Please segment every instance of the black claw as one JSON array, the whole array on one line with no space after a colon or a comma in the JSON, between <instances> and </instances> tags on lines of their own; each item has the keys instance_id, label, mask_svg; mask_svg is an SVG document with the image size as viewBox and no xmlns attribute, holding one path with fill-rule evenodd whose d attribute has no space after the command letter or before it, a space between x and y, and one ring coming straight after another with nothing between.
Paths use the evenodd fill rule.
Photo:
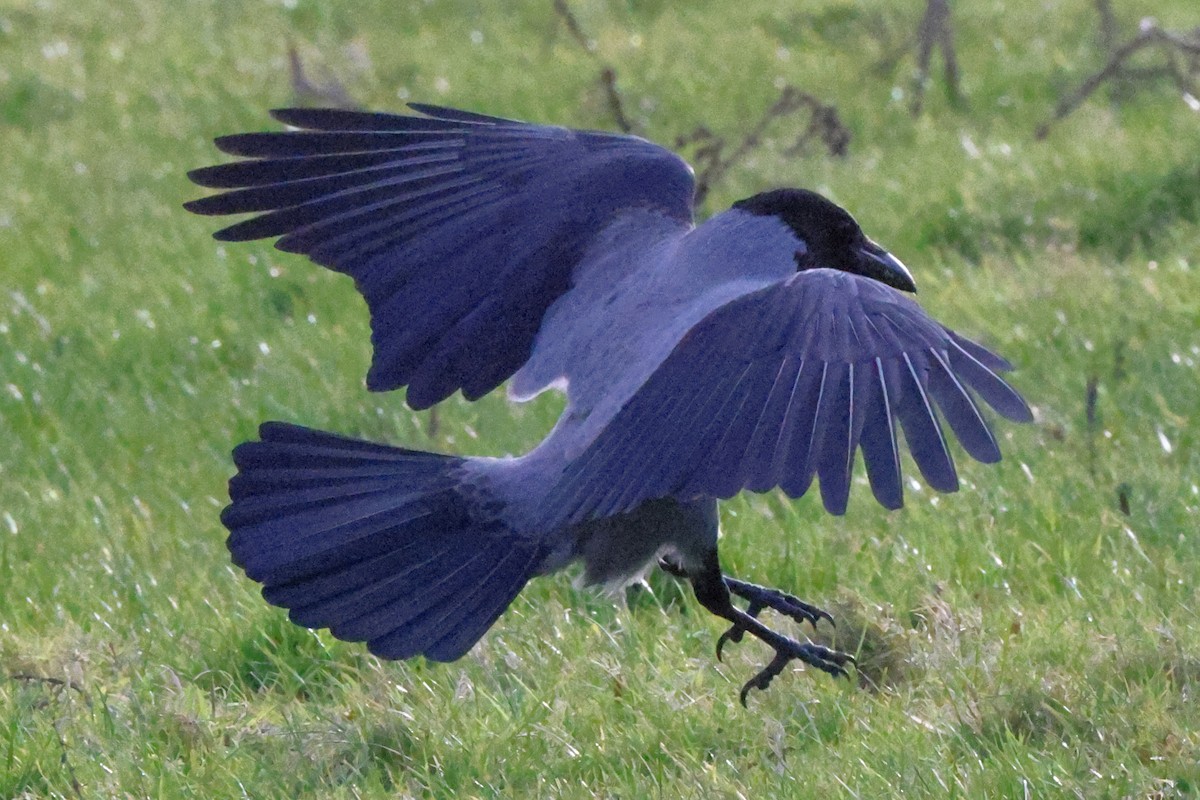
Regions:
<instances>
[{"instance_id":1,"label":"black claw","mask_svg":"<svg viewBox=\"0 0 1200 800\"><path fill-rule=\"evenodd\" d=\"M745 635L745 629L734 624L718 638L716 646L716 657L718 661L723 661L722 654L723 648L726 642L740 643Z\"/></svg>"},{"instance_id":2,"label":"black claw","mask_svg":"<svg viewBox=\"0 0 1200 800\"><path fill-rule=\"evenodd\" d=\"M800 623L807 622L815 628L822 619L834 624L833 617L827 612L786 593L738 580L722 574L714 548L701 566L686 575L692 583L697 600L708 610L730 622L731 626L721 634L716 643L716 659L722 660L724 646L730 642L739 643L748 633L774 649L774 658L743 686L738 697L745 707L751 689L765 690L790 662L797 660L836 677L847 676L847 665L855 665L855 660L851 655L810 642L803 644L766 626L758 618L763 610L769 608ZM665 558L659 564L668 572L678 574L680 566ZM740 610L732 602L733 595L747 601L746 610Z\"/></svg>"},{"instance_id":3,"label":"black claw","mask_svg":"<svg viewBox=\"0 0 1200 800\"><path fill-rule=\"evenodd\" d=\"M781 591L725 577L726 585L732 593L749 601L752 606L756 605L760 608L768 607L799 622L809 622L814 628L822 618L837 627L833 617L824 610Z\"/></svg>"},{"instance_id":4,"label":"black claw","mask_svg":"<svg viewBox=\"0 0 1200 800\"><path fill-rule=\"evenodd\" d=\"M741 704L745 706L750 689L766 690L774 678L781 674L787 664L795 659L835 677L850 677L845 667L848 663L853 666L856 662L852 655L812 643L802 644L789 640L791 649L777 649L776 654L770 663L744 685L740 693Z\"/></svg>"},{"instance_id":5,"label":"black claw","mask_svg":"<svg viewBox=\"0 0 1200 800\"><path fill-rule=\"evenodd\" d=\"M742 688L739 696L741 704L746 708L748 694L751 688L766 690L773 678L780 675L792 657L782 651L777 653L773 660L757 674L748 681Z\"/></svg>"},{"instance_id":6,"label":"black claw","mask_svg":"<svg viewBox=\"0 0 1200 800\"><path fill-rule=\"evenodd\" d=\"M719 637L716 647L716 656L718 661L722 661L722 651L726 642L740 643L746 633L746 629L740 625L734 624ZM747 607L746 614L753 618L757 618L766 605L757 600L752 600Z\"/></svg>"}]
</instances>

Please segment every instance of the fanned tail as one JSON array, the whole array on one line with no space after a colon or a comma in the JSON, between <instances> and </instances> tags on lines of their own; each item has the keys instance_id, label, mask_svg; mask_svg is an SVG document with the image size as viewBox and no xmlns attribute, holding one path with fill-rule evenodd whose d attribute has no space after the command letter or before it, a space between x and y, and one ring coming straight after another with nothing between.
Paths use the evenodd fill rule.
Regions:
<instances>
[{"instance_id":1,"label":"fanned tail","mask_svg":"<svg viewBox=\"0 0 1200 800\"><path fill-rule=\"evenodd\" d=\"M260 427L260 441L243 443L233 453L239 472L230 482L231 504L222 513L233 561L263 586L263 597L272 604L288 609L292 622L311 628L328 628L337 639L366 642L371 652L386 659L406 659L420 654L437 661L452 661L464 655L485 633L535 573L544 555L536 542L505 527L475 489L462 482L464 459L374 444L284 423L268 422Z\"/></svg>"}]
</instances>

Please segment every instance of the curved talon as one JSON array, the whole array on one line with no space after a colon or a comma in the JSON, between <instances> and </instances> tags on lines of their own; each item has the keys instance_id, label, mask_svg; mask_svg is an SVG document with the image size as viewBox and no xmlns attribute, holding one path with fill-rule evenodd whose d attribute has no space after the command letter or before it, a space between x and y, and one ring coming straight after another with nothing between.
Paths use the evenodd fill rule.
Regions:
<instances>
[{"instance_id":1,"label":"curved talon","mask_svg":"<svg viewBox=\"0 0 1200 800\"><path fill-rule=\"evenodd\" d=\"M792 659L791 655L782 652L778 652L773 660L742 687L739 697L741 704L746 708L749 689L754 688L765 691L769 686L774 677L778 676Z\"/></svg>"},{"instance_id":2,"label":"curved talon","mask_svg":"<svg viewBox=\"0 0 1200 800\"><path fill-rule=\"evenodd\" d=\"M722 656L722 651L725 643L730 641L736 644L741 642L746 632L744 627L734 624L719 637L716 647L716 656L718 661L723 661ZM745 613L751 617L757 619L762 610L766 607L764 603L758 600L752 600L748 605Z\"/></svg>"},{"instance_id":3,"label":"curved talon","mask_svg":"<svg viewBox=\"0 0 1200 800\"><path fill-rule=\"evenodd\" d=\"M835 650L811 643L801 645L793 642L796 650L790 651L779 649L772 661L744 685L739 695L741 703L745 706L750 689L766 690L774 678L782 673L787 664L795 659L835 677L850 677L845 665L856 665L856 660L851 654Z\"/></svg>"},{"instance_id":4,"label":"curved talon","mask_svg":"<svg viewBox=\"0 0 1200 800\"><path fill-rule=\"evenodd\" d=\"M793 595L777 590L742 581L726 576L722 579L731 593L749 601L752 608L756 607L760 610L768 607L799 622L807 622L815 628L820 620L825 619L836 628L834 618L825 610L801 600Z\"/></svg>"},{"instance_id":5,"label":"curved talon","mask_svg":"<svg viewBox=\"0 0 1200 800\"><path fill-rule=\"evenodd\" d=\"M723 648L726 642L740 643L744 637L745 629L734 625L722 633L718 640L716 646L716 657L718 661L723 661L722 654Z\"/></svg>"}]
</instances>

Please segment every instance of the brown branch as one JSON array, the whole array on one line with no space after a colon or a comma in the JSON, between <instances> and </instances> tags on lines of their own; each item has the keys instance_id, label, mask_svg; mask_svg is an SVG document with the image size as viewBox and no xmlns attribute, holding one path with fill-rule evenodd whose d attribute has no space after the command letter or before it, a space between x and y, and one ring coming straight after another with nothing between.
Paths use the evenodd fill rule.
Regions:
<instances>
[{"instance_id":1,"label":"brown branch","mask_svg":"<svg viewBox=\"0 0 1200 800\"><path fill-rule=\"evenodd\" d=\"M776 120L807 109L810 113L809 124L788 150L788 154L794 155L804 151L812 140L820 140L832 155L843 157L849 146L850 132L842 122L834 106L823 103L816 97L791 86L785 86L777 100L770 106L729 154L725 155L727 142L702 125L686 136L678 137L675 143L677 148L696 146L692 159L697 164L695 205L701 205L714 184L723 178L732 167L760 145L768 126Z\"/></svg>"},{"instance_id":2,"label":"brown branch","mask_svg":"<svg viewBox=\"0 0 1200 800\"><path fill-rule=\"evenodd\" d=\"M604 93L609 110L618 128L625 133L632 133L635 127L625 109L622 97L618 87L617 73L613 65L603 60L597 52L594 40L587 36L581 24L565 0L554 0L553 6L557 15L563 22L571 36L601 67L599 82Z\"/></svg>"},{"instance_id":3,"label":"brown branch","mask_svg":"<svg viewBox=\"0 0 1200 800\"><path fill-rule=\"evenodd\" d=\"M1117 34L1117 22L1112 7L1111 0L1095 0L1096 9L1099 16L1099 38L1102 49L1106 52L1111 52L1115 46Z\"/></svg>"},{"instance_id":4,"label":"brown branch","mask_svg":"<svg viewBox=\"0 0 1200 800\"><path fill-rule=\"evenodd\" d=\"M350 95L348 91L340 81L326 70L325 81L318 83L310 80L306 73L296 46L289 42L288 55L290 82L296 105L314 105L347 109L356 109L360 107Z\"/></svg>"},{"instance_id":5,"label":"brown branch","mask_svg":"<svg viewBox=\"0 0 1200 800\"><path fill-rule=\"evenodd\" d=\"M1200 57L1200 29L1190 34L1182 34L1162 29L1154 20L1147 19L1142 21L1140 30L1133 38L1113 51L1104 65L1097 71L1089 76L1074 90L1060 99L1049 120L1042 123L1035 132L1035 138L1039 140L1046 138L1052 125L1069 115L1081 105L1105 82L1119 74L1128 78L1131 72L1125 64L1136 54L1145 49L1157 46L1165 48L1168 61L1167 69L1179 73L1176 81L1186 92L1191 79L1174 69L1171 57L1173 52L1183 53L1193 57L1193 68L1196 64L1196 57Z\"/></svg>"},{"instance_id":6,"label":"brown branch","mask_svg":"<svg viewBox=\"0 0 1200 800\"><path fill-rule=\"evenodd\" d=\"M918 28L917 73L910 110L913 116L919 115L923 106L924 94L930 80L929 73L933 50L936 45L942 53L947 91L952 105L959 106L962 101L958 65L952 32L949 0L928 0L924 14Z\"/></svg>"},{"instance_id":7,"label":"brown branch","mask_svg":"<svg viewBox=\"0 0 1200 800\"><path fill-rule=\"evenodd\" d=\"M626 114L621 96L617 86L617 79L615 70L609 66L605 66L601 73L601 83L604 89L609 108L619 129L625 133L633 132L633 125Z\"/></svg>"},{"instance_id":8,"label":"brown branch","mask_svg":"<svg viewBox=\"0 0 1200 800\"><path fill-rule=\"evenodd\" d=\"M77 691L87 704L91 706L91 699L83 688L77 684L58 678L22 673L15 673L8 676L9 680L20 682L41 684L53 687L57 690L61 690L65 688Z\"/></svg>"},{"instance_id":9,"label":"brown branch","mask_svg":"<svg viewBox=\"0 0 1200 800\"><path fill-rule=\"evenodd\" d=\"M588 52L594 54L595 50L595 43L584 32L582 26L565 0L554 0L554 8L556 13L563 21L572 37Z\"/></svg>"}]
</instances>

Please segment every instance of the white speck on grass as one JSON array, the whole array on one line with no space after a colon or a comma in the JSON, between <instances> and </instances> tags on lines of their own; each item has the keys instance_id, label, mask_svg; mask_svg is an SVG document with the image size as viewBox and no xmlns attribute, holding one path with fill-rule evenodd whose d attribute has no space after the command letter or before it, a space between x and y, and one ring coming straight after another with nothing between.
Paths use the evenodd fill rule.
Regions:
<instances>
[{"instance_id":1,"label":"white speck on grass","mask_svg":"<svg viewBox=\"0 0 1200 800\"><path fill-rule=\"evenodd\" d=\"M1022 471L1025 475L1031 484L1036 483L1032 472L1029 466L1025 463L1021 461L1020 466Z\"/></svg>"},{"instance_id":2,"label":"white speck on grass","mask_svg":"<svg viewBox=\"0 0 1200 800\"><path fill-rule=\"evenodd\" d=\"M41 52L43 56L46 60L51 61L65 57L69 54L70 50L68 43L62 40L59 40L43 45Z\"/></svg>"},{"instance_id":3,"label":"white speck on grass","mask_svg":"<svg viewBox=\"0 0 1200 800\"><path fill-rule=\"evenodd\" d=\"M261 354L265 356L270 354L270 350L269 345L265 342L259 342L258 347Z\"/></svg>"},{"instance_id":4,"label":"white speck on grass","mask_svg":"<svg viewBox=\"0 0 1200 800\"><path fill-rule=\"evenodd\" d=\"M50 324L46 318L38 312L23 293L19 291L13 291L10 295L17 309L29 315L35 322L44 335L48 335L52 331Z\"/></svg>"},{"instance_id":5,"label":"white speck on grass","mask_svg":"<svg viewBox=\"0 0 1200 800\"><path fill-rule=\"evenodd\" d=\"M908 484L911 490L915 492L919 492L922 491L922 484L916 479L910 476L908 479Z\"/></svg>"},{"instance_id":6,"label":"white speck on grass","mask_svg":"<svg viewBox=\"0 0 1200 800\"><path fill-rule=\"evenodd\" d=\"M3 515L3 519L11 534L16 535L19 531L16 521L10 512L5 511Z\"/></svg>"},{"instance_id":7,"label":"white speck on grass","mask_svg":"<svg viewBox=\"0 0 1200 800\"><path fill-rule=\"evenodd\" d=\"M1163 430L1161 426L1156 428L1157 433L1160 444L1165 453L1169 455L1173 452L1173 446Z\"/></svg>"},{"instance_id":8,"label":"white speck on grass","mask_svg":"<svg viewBox=\"0 0 1200 800\"><path fill-rule=\"evenodd\" d=\"M473 45L478 46L482 44L484 40L484 36L481 30L472 30L470 33L470 40Z\"/></svg>"},{"instance_id":9,"label":"white speck on grass","mask_svg":"<svg viewBox=\"0 0 1200 800\"><path fill-rule=\"evenodd\" d=\"M1194 112L1200 113L1200 99L1188 92L1183 92L1183 99L1186 105Z\"/></svg>"},{"instance_id":10,"label":"white speck on grass","mask_svg":"<svg viewBox=\"0 0 1200 800\"><path fill-rule=\"evenodd\" d=\"M443 76L438 76L434 82L434 88L439 94L446 95L450 90L451 86L449 80Z\"/></svg>"},{"instance_id":11,"label":"white speck on grass","mask_svg":"<svg viewBox=\"0 0 1200 800\"><path fill-rule=\"evenodd\" d=\"M1130 540L1133 546L1135 551L1146 563L1151 564L1153 563L1149 556L1144 551L1137 536L1131 528L1125 525L1124 532Z\"/></svg>"},{"instance_id":12,"label":"white speck on grass","mask_svg":"<svg viewBox=\"0 0 1200 800\"><path fill-rule=\"evenodd\" d=\"M972 139L969 134L963 134L960 138L960 143L965 153L972 159L977 159L981 157L981 152Z\"/></svg>"},{"instance_id":13,"label":"white speck on grass","mask_svg":"<svg viewBox=\"0 0 1200 800\"><path fill-rule=\"evenodd\" d=\"M215 350L221 348L222 344L219 339L213 339L210 344L211 348Z\"/></svg>"},{"instance_id":14,"label":"white speck on grass","mask_svg":"<svg viewBox=\"0 0 1200 800\"><path fill-rule=\"evenodd\" d=\"M23 401L24 396L20 388L14 384L10 383L6 385L6 389L13 398L18 401Z\"/></svg>"}]
</instances>

